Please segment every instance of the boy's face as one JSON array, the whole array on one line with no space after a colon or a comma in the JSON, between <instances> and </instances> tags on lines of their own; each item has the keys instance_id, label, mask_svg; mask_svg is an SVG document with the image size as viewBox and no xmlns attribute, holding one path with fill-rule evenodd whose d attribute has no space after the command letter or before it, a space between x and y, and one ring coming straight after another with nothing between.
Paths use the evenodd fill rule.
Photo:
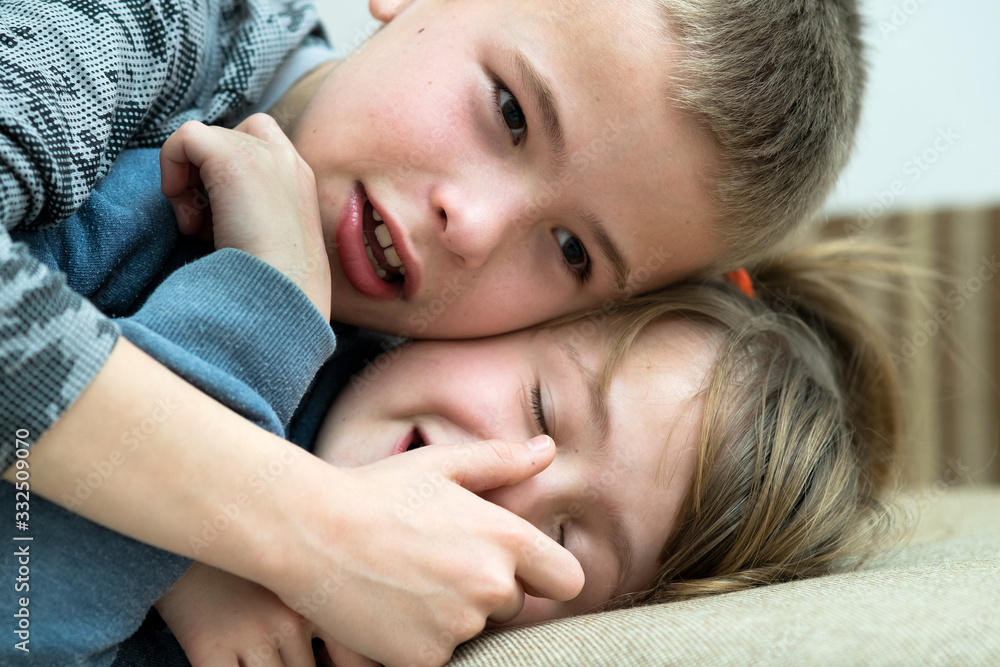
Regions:
<instances>
[{"instance_id":1,"label":"boy's face","mask_svg":"<svg viewBox=\"0 0 1000 667\"><path fill-rule=\"evenodd\" d=\"M712 231L714 210L700 177L713 160L713 151L692 120L670 107L666 82L676 55L652 3L587 0L404 0L398 15L381 0L372 0L373 11L392 20L328 76L292 128L293 143L315 172L332 269L334 319L417 337L471 337L509 331L671 282L719 258L722 247Z\"/></svg>"},{"instance_id":2,"label":"boy's face","mask_svg":"<svg viewBox=\"0 0 1000 667\"><path fill-rule=\"evenodd\" d=\"M701 390L716 358L716 347L703 332L680 320L659 322L646 328L620 363L607 393L601 393L593 384L607 351L601 329L579 323L470 341L416 342L388 356L392 360L367 382L352 383L335 401L316 443L316 455L339 466L362 466L419 446L456 445L491 438L522 442L546 429L558 447L553 464L527 481L483 493L483 497L515 513L564 545L580 562L587 577L583 592L566 604L528 596L516 624L585 613L622 592L641 591L657 572L660 553L690 486L696 459L704 405Z\"/></svg>"}]
</instances>

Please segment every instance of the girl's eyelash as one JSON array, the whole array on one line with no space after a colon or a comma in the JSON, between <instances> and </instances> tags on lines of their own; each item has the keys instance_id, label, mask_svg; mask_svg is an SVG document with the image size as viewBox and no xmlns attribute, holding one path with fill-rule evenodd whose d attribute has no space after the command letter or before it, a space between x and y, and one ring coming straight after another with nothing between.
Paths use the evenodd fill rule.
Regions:
<instances>
[{"instance_id":1,"label":"girl's eyelash","mask_svg":"<svg viewBox=\"0 0 1000 667\"><path fill-rule=\"evenodd\" d=\"M545 420L541 397L540 384L536 384L532 386L531 399L533 414L536 426L542 434L549 435L548 428Z\"/></svg>"}]
</instances>

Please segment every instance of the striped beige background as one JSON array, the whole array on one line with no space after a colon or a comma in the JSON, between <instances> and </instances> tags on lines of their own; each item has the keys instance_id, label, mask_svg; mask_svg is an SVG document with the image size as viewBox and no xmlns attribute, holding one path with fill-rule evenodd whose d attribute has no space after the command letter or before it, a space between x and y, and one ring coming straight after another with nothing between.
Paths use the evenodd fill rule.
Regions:
<instances>
[{"instance_id":1,"label":"striped beige background","mask_svg":"<svg viewBox=\"0 0 1000 667\"><path fill-rule=\"evenodd\" d=\"M908 213L879 219L834 218L826 222L825 235L859 234L889 240L906 248L912 259L947 276L940 286L922 291L929 303L886 303L872 300L891 332L910 399L909 436L905 460L906 479L918 487L1000 483L1000 289L1000 207L987 208Z\"/></svg>"}]
</instances>

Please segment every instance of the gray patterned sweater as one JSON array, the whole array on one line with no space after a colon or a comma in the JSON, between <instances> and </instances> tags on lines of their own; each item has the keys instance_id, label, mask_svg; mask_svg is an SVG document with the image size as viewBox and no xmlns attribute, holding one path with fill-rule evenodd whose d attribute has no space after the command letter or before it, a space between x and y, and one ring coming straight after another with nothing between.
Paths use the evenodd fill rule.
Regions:
<instances>
[{"instance_id":1,"label":"gray patterned sweater","mask_svg":"<svg viewBox=\"0 0 1000 667\"><path fill-rule=\"evenodd\" d=\"M234 124L257 99L287 54L308 39L318 25L314 6L307 0L0 0L0 470L14 460L14 433L28 431L30 441L36 440L80 394L103 364L118 337L118 328L92 305L67 287L63 276L34 259L24 245L13 243L8 231L37 229L60 223L80 206L124 147L157 147L181 124L190 119L216 124Z\"/></svg>"}]
</instances>

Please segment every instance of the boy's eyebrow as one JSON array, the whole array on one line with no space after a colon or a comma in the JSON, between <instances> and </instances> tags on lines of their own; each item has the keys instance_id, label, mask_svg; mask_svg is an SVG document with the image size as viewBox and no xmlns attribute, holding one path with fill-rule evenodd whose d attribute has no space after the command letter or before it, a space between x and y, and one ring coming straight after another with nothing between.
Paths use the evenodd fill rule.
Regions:
<instances>
[{"instance_id":1,"label":"boy's eyebrow","mask_svg":"<svg viewBox=\"0 0 1000 667\"><path fill-rule=\"evenodd\" d=\"M617 288L620 293L624 293L627 287L628 279L631 274L631 268L622 249L607 232L607 226L597 215L587 211L578 211L578 215L588 227L602 253L611 266Z\"/></svg>"},{"instance_id":2,"label":"boy's eyebrow","mask_svg":"<svg viewBox=\"0 0 1000 667\"><path fill-rule=\"evenodd\" d=\"M542 117L543 132L552 147L552 170L557 173L561 171L565 165L566 155L565 135L563 131L552 87L520 49L514 46L513 53L514 65L522 84L527 88L529 93L535 100ZM599 216L588 211L578 211L579 217L583 219L592 233L599 248L611 266L619 292L625 292L631 269L623 251L607 232L608 227Z\"/></svg>"},{"instance_id":3,"label":"boy's eyebrow","mask_svg":"<svg viewBox=\"0 0 1000 667\"><path fill-rule=\"evenodd\" d=\"M553 157L553 171L560 172L565 163L565 138L555 101L555 96L551 86L546 79L542 76L523 52L515 46L513 52L513 59L516 71L522 83L536 102L542 117L542 123L543 133L551 144Z\"/></svg>"}]
</instances>

